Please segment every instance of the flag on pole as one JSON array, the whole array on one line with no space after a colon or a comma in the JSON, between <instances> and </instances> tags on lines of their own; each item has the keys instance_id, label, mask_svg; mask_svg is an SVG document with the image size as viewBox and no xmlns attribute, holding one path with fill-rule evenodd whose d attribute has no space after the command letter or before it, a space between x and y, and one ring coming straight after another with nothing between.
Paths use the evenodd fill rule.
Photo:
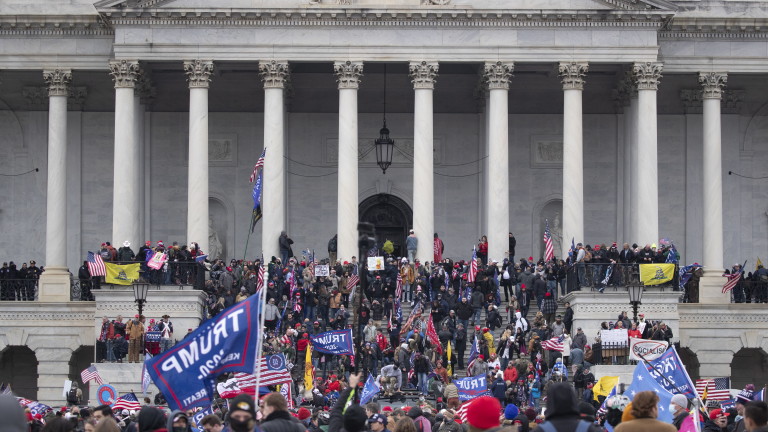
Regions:
<instances>
[{"instance_id":1,"label":"flag on pole","mask_svg":"<svg viewBox=\"0 0 768 432\"><path fill-rule=\"evenodd\" d=\"M265 146L261 155L257 161L250 176L249 181L251 183L253 183L256 178L259 171L260 170L264 167L264 161L266 149L266 147Z\"/></svg>"},{"instance_id":2,"label":"flag on pole","mask_svg":"<svg viewBox=\"0 0 768 432\"><path fill-rule=\"evenodd\" d=\"M564 335L559 337L554 337L550 339L546 340L541 343L542 348L546 350L556 351L563 352L564 346L563 339L564 341Z\"/></svg>"},{"instance_id":3,"label":"flag on pole","mask_svg":"<svg viewBox=\"0 0 768 432\"><path fill-rule=\"evenodd\" d=\"M254 203L252 214L252 222L251 233L255 230L256 223L261 219L262 215L262 205L261 207L263 184L263 171L259 171L257 178L252 191L252 195Z\"/></svg>"},{"instance_id":4,"label":"flag on pole","mask_svg":"<svg viewBox=\"0 0 768 432\"><path fill-rule=\"evenodd\" d=\"M678 255L675 247L672 243L671 245L666 258L666 263L670 263L677 264L678 262Z\"/></svg>"},{"instance_id":5,"label":"flag on pole","mask_svg":"<svg viewBox=\"0 0 768 432\"><path fill-rule=\"evenodd\" d=\"M699 379L695 381L696 389L699 394L702 394L702 399L725 401L731 398L729 388L730 390L730 378L726 377L720 377L722 378L704 379ZM707 396L706 399L703 395L706 391Z\"/></svg>"},{"instance_id":6,"label":"flag on pole","mask_svg":"<svg viewBox=\"0 0 768 432\"><path fill-rule=\"evenodd\" d=\"M120 409L135 410L140 410L141 406L135 394L132 392L118 398L112 405L111 408L114 410Z\"/></svg>"},{"instance_id":7,"label":"flag on pole","mask_svg":"<svg viewBox=\"0 0 768 432\"><path fill-rule=\"evenodd\" d=\"M311 391L314 387L314 371L312 363L312 349L311 345L307 345L306 350L305 364L304 385L305 390L309 390Z\"/></svg>"},{"instance_id":8,"label":"flag on pole","mask_svg":"<svg viewBox=\"0 0 768 432\"><path fill-rule=\"evenodd\" d=\"M634 398L637 393L644 391L654 391L660 399L657 405L658 414L657 419L666 423L672 423L673 415L668 408L673 394L657 381L650 373L644 361L639 361L633 374L633 380L631 385L626 389L624 393L630 400Z\"/></svg>"},{"instance_id":9,"label":"flag on pole","mask_svg":"<svg viewBox=\"0 0 768 432\"><path fill-rule=\"evenodd\" d=\"M88 250L87 261L88 269L91 277L106 276L106 268L102 259L99 254L95 254Z\"/></svg>"},{"instance_id":10,"label":"flag on pole","mask_svg":"<svg viewBox=\"0 0 768 432\"><path fill-rule=\"evenodd\" d=\"M450 340L449 339L447 346L446 352L447 358L447 370L448 376L453 376L453 371L451 357L452 359L452 349Z\"/></svg>"},{"instance_id":11,"label":"flag on pole","mask_svg":"<svg viewBox=\"0 0 768 432\"><path fill-rule=\"evenodd\" d=\"M547 219L545 219L545 228L543 241L545 242L545 261L548 262L554 259L554 252L552 239Z\"/></svg>"},{"instance_id":12,"label":"flag on pole","mask_svg":"<svg viewBox=\"0 0 768 432\"><path fill-rule=\"evenodd\" d=\"M435 348L438 354L442 354L443 350L438 337L431 314L428 319L426 335L429 341Z\"/></svg>"},{"instance_id":13,"label":"flag on pole","mask_svg":"<svg viewBox=\"0 0 768 432\"><path fill-rule=\"evenodd\" d=\"M257 279L256 292L260 292L259 291L265 283L264 276L265 278L265 269L262 261L260 264L257 274Z\"/></svg>"},{"instance_id":14,"label":"flag on pole","mask_svg":"<svg viewBox=\"0 0 768 432\"><path fill-rule=\"evenodd\" d=\"M84 384L92 380L94 380L100 385L104 383L102 378L101 378L99 373L95 366L92 365L85 369L81 373L81 379Z\"/></svg>"},{"instance_id":15,"label":"flag on pole","mask_svg":"<svg viewBox=\"0 0 768 432\"><path fill-rule=\"evenodd\" d=\"M351 291L360 281L359 276L355 275L351 275L348 279L347 285L347 289Z\"/></svg>"},{"instance_id":16,"label":"flag on pole","mask_svg":"<svg viewBox=\"0 0 768 432\"><path fill-rule=\"evenodd\" d=\"M380 391L380 386L377 378L374 378L373 374L369 374L368 378L363 388L360 399L360 405L364 405L374 398Z\"/></svg>"},{"instance_id":17,"label":"flag on pole","mask_svg":"<svg viewBox=\"0 0 768 432\"><path fill-rule=\"evenodd\" d=\"M151 378L147 369L146 364L147 361L153 357L149 353L145 353L145 361L142 367L142 392L144 396L147 396L148 389L151 382Z\"/></svg>"},{"instance_id":18,"label":"flag on pole","mask_svg":"<svg viewBox=\"0 0 768 432\"><path fill-rule=\"evenodd\" d=\"M468 360L467 371L466 376L473 376L470 372L473 366L475 361L480 354L479 347L479 342L476 334L471 347L470 354Z\"/></svg>"},{"instance_id":19,"label":"flag on pole","mask_svg":"<svg viewBox=\"0 0 768 432\"><path fill-rule=\"evenodd\" d=\"M757 256L756 267L757 268L759 268L763 266L761 259L758 257Z\"/></svg>"},{"instance_id":20,"label":"flag on pole","mask_svg":"<svg viewBox=\"0 0 768 432\"><path fill-rule=\"evenodd\" d=\"M402 277L399 271L398 272L398 273L396 281L396 286L395 299L400 299L402 295L403 286L403 282Z\"/></svg>"},{"instance_id":21,"label":"flag on pole","mask_svg":"<svg viewBox=\"0 0 768 432\"><path fill-rule=\"evenodd\" d=\"M476 248L473 248L472 260L471 261L468 273L467 280L470 284L475 282L478 270L478 266Z\"/></svg>"},{"instance_id":22,"label":"flag on pole","mask_svg":"<svg viewBox=\"0 0 768 432\"><path fill-rule=\"evenodd\" d=\"M744 271L746 265L746 261L741 267L738 273L730 274L724 274L723 277L726 277L728 280L722 289L722 293L726 293L732 290L738 283Z\"/></svg>"},{"instance_id":23,"label":"flag on pole","mask_svg":"<svg viewBox=\"0 0 768 432\"><path fill-rule=\"evenodd\" d=\"M284 354L279 354L271 355L261 357L259 361L260 380L259 385L264 386L274 385L292 381ZM243 391L249 394L255 394L256 376L250 373L235 373L234 377L237 381L238 387Z\"/></svg>"}]
</instances>

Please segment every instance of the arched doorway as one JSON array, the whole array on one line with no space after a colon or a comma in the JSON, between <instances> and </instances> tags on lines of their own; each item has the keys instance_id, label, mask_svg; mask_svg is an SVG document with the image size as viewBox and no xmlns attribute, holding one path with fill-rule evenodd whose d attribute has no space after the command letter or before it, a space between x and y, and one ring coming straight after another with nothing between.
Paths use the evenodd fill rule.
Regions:
<instances>
[{"instance_id":1,"label":"arched doorway","mask_svg":"<svg viewBox=\"0 0 768 432\"><path fill-rule=\"evenodd\" d=\"M731 363L731 387L737 389L742 389L748 384L754 384L757 388L761 388L768 380L768 354L760 348L743 348L735 354Z\"/></svg>"},{"instance_id":2,"label":"arched doorway","mask_svg":"<svg viewBox=\"0 0 768 432\"><path fill-rule=\"evenodd\" d=\"M89 367L93 361L95 353L94 354L95 347L91 345L89 346L81 346L72 353L69 363L69 379L78 383L83 393L83 401L88 401L90 397L89 391L90 389L88 384L82 385L80 372Z\"/></svg>"},{"instance_id":3,"label":"arched doorway","mask_svg":"<svg viewBox=\"0 0 768 432\"><path fill-rule=\"evenodd\" d=\"M33 400L37 400L38 383L38 363L35 353L28 346L9 346L0 353L0 382L11 384L12 389L14 394L18 396Z\"/></svg>"},{"instance_id":4,"label":"arched doorway","mask_svg":"<svg viewBox=\"0 0 768 432\"><path fill-rule=\"evenodd\" d=\"M679 344L676 347L678 351L679 356L689 375L692 381L694 381L700 378L700 363L697 354L687 347L680 347Z\"/></svg>"},{"instance_id":5,"label":"arched doorway","mask_svg":"<svg viewBox=\"0 0 768 432\"><path fill-rule=\"evenodd\" d=\"M401 199L393 195L381 193L370 197L364 200L359 206L359 221L372 223L375 227L377 244L380 248L386 240L392 241L394 248L394 256L405 256L405 239L412 224L412 209Z\"/></svg>"}]
</instances>

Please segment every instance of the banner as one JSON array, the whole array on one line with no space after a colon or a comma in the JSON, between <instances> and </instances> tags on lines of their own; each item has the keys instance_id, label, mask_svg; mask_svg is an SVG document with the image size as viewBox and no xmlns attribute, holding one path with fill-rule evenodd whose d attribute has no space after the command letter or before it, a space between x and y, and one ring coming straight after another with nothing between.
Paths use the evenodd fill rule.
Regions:
<instances>
[{"instance_id":1,"label":"banner","mask_svg":"<svg viewBox=\"0 0 768 432\"><path fill-rule=\"evenodd\" d=\"M232 372L246 372L253 373L256 359L256 344L259 337L258 318L258 306L259 296L250 296L249 298L230 307L187 336L172 348L146 361L148 370L152 380L163 394L172 410L186 410L197 406L206 407L211 405L216 378L220 375Z\"/></svg>"},{"instance_id":2,"label":"banner","mask_svg":"<svg viewBox=\"0 0 768 432\"><path fill-rule=\"evenodd\" d=\"M288 408L293 409L295 405L295 402L292 396L292 383L286 383L288 384L283 384L279 386L279 392L283 395L286 400Z\"/></svg>"},{"instance_id":3,"label":"banner","mask_svg":"<svg viewBox=\"0 0 768 432\"><path fill-rule=\"evenodd\" d=\"M134 264L120 265L109 263L105 263L106 273L106 284L131 285L135 281L139 279L140 264L138 263Z\"/></svg>"},{"instance_id":4,"label":"banner","mask_svg":"<svg viewBox=\"0 0 768 432\"><path fill-rule=\"evenodd\" d=\"M384 270L384 260L383 256L368 256L367 261L368 271L379 271Z\"/></svg>"},{"instance_id":5,"label":"banner","mask_svg":"<svg viewBox=\"0 0 768 432\"><path fill-rule=\"evenodd\" d=\"M602 396L607 397L612 390L616 387L619 381L619 376L602 376L593 387L593 398L595 401L599 401L597 397Z\"/></svg>"},{"instance_id":6,"label":"banner","mask_svg":"<svg viewBox=\"0 0 768 432\"><path fill-rule=\"evenodd\" d=\"M665 341L649 340L637 338L629 338L630 343L630 358L637 361L642 360L650 361L658 358L665 353L669 346L669 342Z\"/></svg>"},{"instance_id":7,"label":"banner","mask_svg":"<svg viewBox=\"0 0 768 432\"><path fill-rule=\"evenodd\" d=\"M326 277L330 275L329 266L330 265L316 265L314 268L314 275L317 277L321 276L325 276Z\"/></svg>"},{"instance_id":8,"label":"banner","mask_svg":"<svg viewBox=\"0 0 768 432\"><path fill-rule=\"evenodd\" d=\"M311 341L314 349L319 352L328 354L343 355L354 355L352 329L346 329L348 330L330 331L316 334L310 336Z\"/></svg>"},{"instance_id":9,"label":"banner","mask_svg":"<svg viewBox=\"0 0 768 432\"><path fill-rule=\"evenodd\" d=\"M168 255L162 252L155 252L153 256L147 261L147 266L155 270L160 270L168 259Z\"/></svg>"},{"instance_id":10,"label":"banner","mask_svg":"<svg viewBox=\"0 0 768 432\"><path fill-rule=\"evenodd\" d=\"M640 280L645 286L661 284L672 280L675 272L675 264L671 263L666 263L662 264L639 264L640 272Z\"/></svg>"},{"instance_id":11,"label":"banner","mask_svg":"<svg viewBox=\"0 0 768 432\"><path fill-rule=\"evenodd\" d=\"M380 392L380 387L378 383L378 379L374 378L373 374L369 374L368 378L362 391L360 399L360 405L363 405L369 402L375 396Z\"/></svg>"},{"instance_id":12,"label":"banner","mask_svg":"<svg viewBox=\"0 0 768 432\"><path fill-rule=\"evenodd\" d=\"M671 346L668 350L657 359L653 360L648 363L649 373L658 383L668 391L674 394L681 393L690 399L699 397L694 385L678 355L674 346Z\"/></svg>"},{"instance_id":13,"label":"banner","mask_svg":"<svg viewBox=\"0 0 768 432\"><path fill-rule=\"evenodd\" d=\"M487 387L487 380L485 375L476 375L478 376L464 378L455 380L454 382L458 389L460 401L465 401L473 399L477 397L490 394Z\"/></svg>"},{"instance_id":14,"label":"banner","mask_svg":"<svg viewBox=\"0 0 768 432\"><path fill-rule=\"evenodd\" d=\"M158 331L159 332L147 332L145 335L145 342L160 342L161 340L161 335L162 333Z\"/></svg>"},{"instance_id":15,"label":"banner","mask_svg":"<svg viewBox=\"0 0 768 432\"><path fill-rule=\"evenodd\" d=\"M622 344L626 346L628 339L628 329L615 329L613 330L601 330L600 335L601 343L606 344L611 344L618 345Z\"/></svg>"},{"instance_id":16,"label":"banner","mask_svg":"<svg viewBox=\"0 0 768 432\"><path fill-rule=\"evenodd\" d=\"M212 405L207 408L199 411L193 414L192 419L193 425L199 429L199 430L203 430L202 426L200 423L205 416L210 415L214 413Z\"/></svg>"},{"instance_id":17,"label":"banner","mask_svg":"<svg viewBox=\"0 0 768 432\"><path fill-rule=\"evenodd\" d=\"M659 398L657 406L658 413L657 420L667 423L672 423L673 419L673 414L668 408L672 397L675 392L671 392L665 389L664 385L660 383L651 376L645 362L639 361L633 373L632 382L630 386L626 389L624 393L630 400L634 399L636 394L643 391L652 391L656 393Z\"/></svg>"}]
</instances>

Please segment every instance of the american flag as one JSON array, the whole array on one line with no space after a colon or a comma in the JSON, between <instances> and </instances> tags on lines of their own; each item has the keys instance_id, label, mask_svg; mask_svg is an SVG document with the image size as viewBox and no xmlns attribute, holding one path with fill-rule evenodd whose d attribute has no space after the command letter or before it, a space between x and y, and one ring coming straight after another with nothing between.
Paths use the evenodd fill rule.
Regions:
<instances>
[{"instance_id":1,"label":"american flag","mask_svg":"<svg viewBox=\"0 0 768 432\"><path fill-rule=\"evenodd\" d=\"M467 280L469 283L474 283L476 279L478 268L476 249L474 247L473 250L472 259L471 261L468 273Z\"/></svg>"},{"instance_id":2,"label":"american flag","mask_svg":"<svg viewBox=\"0 0 768 432\"><path fill-rule=\"evenodd\" d=\"M698 394L703 395L706 389L707 400L729 400L731 397L729 389L730 389L730 378L726 377L720 377L722 378L706 379L700 379L696 380L696 390Z\"/></svg>"},{"instance_id":3,"label":"american flag","mask_svg":"<svg viewBox=\"0 0 768 432\"><path fill-rule=\"evenodd\" d=\"M468 361L466 376L471 376L470 372L474 364L480 353L479 350L479 342L476 334L473 343L471 347L470 353Z\"/></svg>"},{"instance_id":4,"label":"american flag","mask_svg":"<svg viewBox=\"0 0 768 432\"><path fill-rule=\"evenodd\" d=\"M257 161L250 176L250 183L254 182L259 170L263 168L264 166L264 160L265 156L266 148L264 148L262 153L258 160Z\"/></svg>"},{"instance_id":5,"label":"american flag","mask_svg":"<svg viewBox=\"0 0 768 432\"><path fill-rule=\"evenodd\" d=\"M551 234L549 229L548 220L545 219L545 227L543 240L545 243L546 248L545 251L545 261L551 261L554 257L554 252Z\"/></svg>"},{"instance_id":6,"label":"american flag","mask_svg":"<svg viewBox=\"0 0 768 432\"><path fill-rule=\"evenodd\" d=\"M396 288L395 297L396 299L400 299L402 294L403 286L402 282L403 282L400 272L398 272L396 283Z\"/></svg>"},{"instance_id":7,"label":"american flag","mask_svg":"<svg viewBox=\"0 0 768 432\"><path fill-rule=\"evenodd\" d=\"M120 397L112 404L111 408L114 410L119 409L136 410L140 410L141 406L135 394L133 393L129 393Z\"/></svg>"},{"instance_id":8,"label":"american flag","mask_svg":"<svg viewBox=\"0 0 768 432\"><path fill-rule=\"evenodd\" d=\"M258 270L257 277L257 281L256 292L260 292L259 291L265 283L264 279L265 273L265 269L263 263L260 262L260 266Z\"/></svg>"},{"instance_id":9,"label":"american flag","mask_svg":"<svg viewBox=\"0 0 768 432\"><path fill-rule=\"evenodd\" d=\"M288 383L293 380L286 365L286 361L283 354L276 354L274 355L261 357L259 362L260 378L259 385L264 386ZM235 373L234 376L240 389L249 394L255 394L256 376L248 373Z\"/></svg>"},{"instance_id":10,"label":"american flag","mask_svg":"<svg viewBox=\"0 0 768 432\"><path fill-rule=\"evenodd\" d=\"M103 261L99 254L95 254L88 250L87 263L89 272L92 277L105 276L106 272L105 266Z\"/></svg>"},{"instance_id":11,"label":"american flag","mask_svg":"<svg viewBox=\"0 0 768 432\"><path fill-rule=\"evenodd\" d=\"M722 293L726 293L730 291L737 285L740 280L742 274L743 274L746 262L742 265L739 272L732 274L725 274L722 276L728 278L728 280L722 289Z\"/></svg>"},{"instance_id":12,"label":"american flag","mask_svg":"<svg viewBox=\"0 0 768 432\"><path fill-rule=\"evenodd\" d=\"M348 290L352 290L360 281L359 277L356 275L351 275L348 280L347 284L347 288Z\"/></svg>"},{"instance_id":13,"label":"american flag","mask_svg":"<svg viewBox=\"0 0 768 432\"><path fill-rule=\"evenodd\" d=\"M564 346L564 342L563 344L564 336L554 337L550 339L546 340L542 342L542 348L548 350L554 351L563 352Z\"/></svg>"},{"instance_id":14,"label":"american flag","mask_svg":"<svg viewBox=\"0 0 768 432\"><path fill-rule=\"evenodd\" d=\"M97 370L95 366L92 365L85 369L81 373L81 379L84 384L94 379L99 385L103 384L103 380Z\"/></svg>"}]
</instances>

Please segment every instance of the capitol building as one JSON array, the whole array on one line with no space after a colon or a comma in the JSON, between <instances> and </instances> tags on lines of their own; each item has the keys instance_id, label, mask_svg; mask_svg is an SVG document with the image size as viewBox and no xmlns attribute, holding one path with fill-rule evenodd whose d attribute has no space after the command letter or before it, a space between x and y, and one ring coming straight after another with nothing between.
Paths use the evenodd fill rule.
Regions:
<instances>
[{"instance_id":1,"label":"capitol building","mask_svg":"<svg viewBox=\"0 0 768 432\"><path fill-rule=\"evenodd\" d=\"M61 385L93 361L93 343L102 316L134 315L131 290L103 290L94 302L70 301L69 272L77 273L86 255L107 240L117 247L128 241L135 251L147 241L198 243L203 251L225 259L279 256L278 237L283 230L294 240L294 253L307 249L324 258L329 240L338 234L338 259L348 260L357 253L357 221L373 222L378 241L390 240L401 254L410 228L420 238L418 258L431 262L433 232L445 242L445 257L469 259L480 236L488 235L489 257L499 261L507 256L509 232L515 233L518 256L543 255L543 229L548 222L559 257L575 242L646 244L669 238L678 247L684 262L704 265L700 304L678 304L679 292L649 292L643 300L646 314L669 322L689 367L702 377L733 376L733 383L768 381L768 311L760 305L731 304L721 291L723 269L745 261L751 272L758 257L768 256L768 1L689 0L1 0L0 5L0 244L4 261L34 261L46 267L36 303L0 302L0 381L33 382L25 396L56 404L63 401ZM587 323L612 320L627 307L626 292L572 294L576 317ZM152 293L147 311L158 316L165 310L194 326L201 319L201 295L185 289L182 301L170 288ZM262 217L251 234L253 166L265 148ZM394 144L381 144L384 127Z\"/></svg>"}]
</instances>

